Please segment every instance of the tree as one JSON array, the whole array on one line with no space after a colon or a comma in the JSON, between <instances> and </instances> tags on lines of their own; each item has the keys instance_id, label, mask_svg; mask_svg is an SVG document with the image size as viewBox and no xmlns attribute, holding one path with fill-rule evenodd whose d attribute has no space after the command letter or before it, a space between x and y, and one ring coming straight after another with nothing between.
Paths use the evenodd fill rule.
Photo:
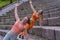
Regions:
<instances>
[{"instance_id":1,"label":"tree","mask_svg":"<svg viewBox=\"0 0 60 40\"><path fill-rule=\"evenodd\" d=\"M6 0L2 0L0 1L4 1Z\"/></svg>"},{"instance_id":2,"label":"tree","mask_svg":"<svg viewBox=\"0 0 60 40\"><path fill-rule=\"evenodd\" d=\"M11 3L14 1L10 0L10 4Z\"/></svg>"}]
</instances>

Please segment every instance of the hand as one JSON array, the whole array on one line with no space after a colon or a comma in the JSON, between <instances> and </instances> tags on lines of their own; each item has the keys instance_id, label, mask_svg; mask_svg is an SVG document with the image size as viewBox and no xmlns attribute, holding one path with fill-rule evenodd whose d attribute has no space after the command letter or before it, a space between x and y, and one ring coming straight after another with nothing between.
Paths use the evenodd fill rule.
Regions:
<instances>
[{"instance_id":1,"label":"hand","mask_svg":"<svg viewBox=\"0 0 60 40\"><path fill-rule=\"evenodd\" d=\"M30 2L31 4L32 2L33 1L29 0Z\"/></svg>"},{"instance_id":2,"label":"hand","mask_svg":"<svg viewBox=\"0 0 60 40\"><path fill-rule=\"evenodd\" d=\"M15 6L19 6L19 3L16 3Z\"/></svg>"},{"instance_id":3,"label":"hand","mask_svg":"<svg viewBox=\"0 0 60 40\"><path fill-rule=\"evenodd\" d=\"M43 13L43 11L42 10L38 10L38 15L42 15Z\"/></svg>"}]
</instances>

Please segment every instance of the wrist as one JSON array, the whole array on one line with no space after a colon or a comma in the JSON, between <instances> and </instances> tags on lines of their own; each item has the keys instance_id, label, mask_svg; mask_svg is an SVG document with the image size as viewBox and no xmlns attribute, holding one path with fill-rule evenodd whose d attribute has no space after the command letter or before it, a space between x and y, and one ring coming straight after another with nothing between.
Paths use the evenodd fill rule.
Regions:
<instances>
[{"instance_id":1,"label":"wrist","mask_svg":"<svg viewBox=\"0 0 60 40\"><path fill-rule=\"evenodd\" d=\"M18 7L19 5L19 3L16 3L15 6Z\"/></svg>"},{"instance_id":2,"label":"wrist","mask_svg":"<svg viewBox=\"0 0 60 40\"><path fill-rule=\"evenodd\" d=\"M31 0L30 3L32 3Z\"/></svg>"}]
</instances>

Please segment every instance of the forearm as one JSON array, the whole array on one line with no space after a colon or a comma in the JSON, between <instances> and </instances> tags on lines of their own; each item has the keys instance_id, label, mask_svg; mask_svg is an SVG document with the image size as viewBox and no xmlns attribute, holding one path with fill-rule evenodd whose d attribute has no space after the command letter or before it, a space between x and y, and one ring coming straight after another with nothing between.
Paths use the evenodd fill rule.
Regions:
<instances>
[{"instance_id":1,"label":"forearm","mask_svg":"<svg viewBox=\"0 0 60 40\"><path fill-rule=\"evenodd\" d=\"M26 40L30 39L29 38L28 32L26 35Z\"/></svg>"},{"instance_id":2,"label":"forearm","mask_svg":"<svg viewBox=\"0 0 60 40\"><path fill-rule=\"evenodd\" d=\"M44 19L40 16L38 20L39 21L39 25L42 26L43 20Z\"/></svg>"},{"instance_id":3,"label":"forearm","mask_svg":"<svg viewBox=\"0 0 60 40\"><path fill-rule=\"evenodd\" d=\"M32 11L35 12L36 12L36 11L32 4L32 1L31 0L29 1Z\"/></svg>"},{"instance_id":4,"label":"forearm","mask_svg":"<svg viewBox=\"0 0 60 40\"><path fill-rule=\"evenodd\" d=\"M36 11L31 3L30 4L31 8L33 12L37 12Z\"/></svg>"},{"instance_id":5,"label":"forearm","mask_svg":"<svg viewBox=\"0 0 60 40\"><path fill-rule=\"evenodd\" d=\"M29 37L26 29L25 28L25 32L26 40L28 40Z\"/></svg>"},{"instance_id":6,"label":"forearm","mask_svg":"<svg viewBox=\"0 0 60 40\"><path fill-rule=\"evenodd\" d=\"M19 20L19 18L17 10L17 6L15 6L15 16L16 20Z\"/></svg>"}]
</instances>

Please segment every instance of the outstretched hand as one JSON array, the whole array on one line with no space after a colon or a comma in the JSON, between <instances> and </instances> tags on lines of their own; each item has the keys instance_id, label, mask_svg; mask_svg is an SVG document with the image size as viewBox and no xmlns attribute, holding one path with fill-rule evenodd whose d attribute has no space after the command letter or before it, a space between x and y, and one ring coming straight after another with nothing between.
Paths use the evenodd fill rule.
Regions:
<instances>
[{"instance_id":1,"label":"outstretched hand","mask_svg":"<svg viewBox=\"0 0 60 40\"><path fill-rule=\"evenodd\" d=\"M43 13L43 11L42 10L38 10L38 15L42 15Z\"/></svg>"},{"instance_id":2,"label":"outstretched hand","mask_svg":"<svg viewBox=\"0 0 60 40\"><path fill-rule=\"evenodd\" d=\"M15 6L19 6L19 3L16 3Z\"/></svg>"},{"instance_id":3,"label":"outstretched hand","mask_svg":"<svg viewBox=\"0 0 60 40\"><path fill-rule=\"evenodd\" d=\"M33 1L29 0L29 3L33 3L31 2Z\"/></svg>"}]
</instances>

